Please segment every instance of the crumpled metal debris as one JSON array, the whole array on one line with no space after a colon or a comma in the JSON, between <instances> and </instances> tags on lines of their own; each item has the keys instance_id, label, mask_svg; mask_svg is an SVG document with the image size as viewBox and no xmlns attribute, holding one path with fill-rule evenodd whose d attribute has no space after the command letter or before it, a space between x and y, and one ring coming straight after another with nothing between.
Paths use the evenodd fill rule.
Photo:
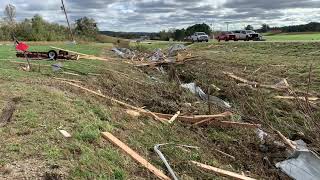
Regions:
<instances>
[{"instance_id":1,"label":"crumpled metal debris","mask_svg":"<svg viewBox=\"0 0 320 180\"><path fill-rule=\"evenodd\" d=\"M231 108L231 105L223 100L217 97L213 96L208 96L198 85L197 87L195 83L191 83L187 84L183 84L180 86L186 89L188 89L194 94L195 94L204 101L208 101L209 98L210 102L210 103L215 104L221 107L226 108Z\"/></svg>"},{"instance_id":2,"label":"crumpled metal debris","mask_svg":"<svg viewBox=\"0 0 320 180\"><path fill-rule=\"evenodd\" d=\"M276 167L279 168L285 173L292 178L298 180L313 180L320 179L320 159L318 155L308 149L304 141L300 140L294 142L297 144L297 149L288 160L283 161L276 164Z\"/></svg>"},{"instance_id":3,"label":"crumpled metal debris","mask_svg":"<svg viewBox=\"0 0 320 180\"><path fill-rule=\"evenodd\" d=\"M176 44L172 45L171 47L169 47L168 51L168 55L169 57L176 56L178 51L185 50L186 50L186 49L185 45L181 44Z\"/></svg>"},{"instance_id":4,"label":"crumpled metal debris","mask_svg":"<svg viewBox=\"0 0 320 180\"><path fill-rule=\"evenodd\" d=\"M119 56L124 59L130 59L134 57L135 55L134 51L129 50L131 49L123 48L113 48L112 51L113 51Z\"/></svg>"},{"instance_id":5,"label":"crumpled metal debris","mask_svg":"<svg viewBox=\"0 0 320 180\"><path fill-rule=\"evenodd\" d=\"M164 54L160 48L157 48L149 59L151 61L160 61L165 59L165 55Z\"/></svg>"}]
</instances>

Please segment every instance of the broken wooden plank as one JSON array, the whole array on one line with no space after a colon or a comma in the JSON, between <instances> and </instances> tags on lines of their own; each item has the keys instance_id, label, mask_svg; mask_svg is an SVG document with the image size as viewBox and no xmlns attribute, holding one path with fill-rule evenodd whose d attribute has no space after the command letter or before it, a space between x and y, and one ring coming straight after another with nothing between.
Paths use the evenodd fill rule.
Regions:
<instances>
[{"instance_id":1,"label":"broken wooden plank","mask_svg":"<svg viewBox=\"0 0 320 180\"><path fill-rule=\"evenodd\" d=\"M128 155L134 159L136 161L146 168L156 176L160 179L165 180L169 180L171 179L167 176L160 170L151 164L145 159L129 147L117 138L110 133L106 132L103 132L102 134L103 138L107 140L113 144L118 147Z\"/></svg>"},{"instance_id":2,"label":"broken wooden plank","mask_svg":"<svg viewBox=\"0 0 320 180\"><path fill-rule=\"evenodd\" d=\"M177 118L180 114L182 112L178 111L169 121L169 124L173 123Z\"/></svg>"},{"instance_id":3,"label":"broken wooden plank","mask_svg":"<svg viewBox=\"0 0 320 180\"><path fill-rule=\"evenodd\" d=\"M308 98L305 97L301 97L287 96L276 96L273 98L278 99L283 99L292 100L297 99L306 101L308 99L308 101L318 101L320 98L316 97L306 97Z\"/></svg>"},{"instance_id":4,"label":"broken wooden plank","mask_svg":"<svg viewBox=\"0 0 320 180\"><path fill-rule=\"evenodd\" d=\"M159 121L163 123L167 123L168 120L164 118L162 118L158 116L154 113L149 111L147 111L141 108L136 107L121 101L117 100L113 98L94 91L79 85L71 82L59 80L62 82L78 88L84 90L93 94L104 98L109 100L122 106L130 109L135 110L143 114L149 115L150 116Z\"/></svg>"},{"instance_id":5,"label":"broken wooden plank","mask_svg":"<svg viewBox=\"0 0 320 180\"><path fill-rule=\"evenodd\" d=\"M242 180L256 180L254 179L240 174L225 170L211 166L200 163L195 161L191 161L191 163L195 164L195 165L204 169L209 170L215 172L215 173L223 176L226 177Z\"/></svg>"},{"instance_id":6,"label":"broken wooden plank","mask_svg":"<svg viewBox=\"0 0 320 180\"><path fill-rule=\"evenodd\" d=\"M63 130L59 130L60 133L66 138L71 138L72 137L71 134L70 135L67 131Z\"/></svg>"},{"instance_id":7,"label":"broken wooden plank","mask_svg":"<svg viewBox=\"0 0 320 180\"><path fill-rule=\"evenodd\" d=\"M211 121L216 120L212 118L209 118L195 123L192 125L196 126L200 126Z\"/></svg>"}]
</instances>

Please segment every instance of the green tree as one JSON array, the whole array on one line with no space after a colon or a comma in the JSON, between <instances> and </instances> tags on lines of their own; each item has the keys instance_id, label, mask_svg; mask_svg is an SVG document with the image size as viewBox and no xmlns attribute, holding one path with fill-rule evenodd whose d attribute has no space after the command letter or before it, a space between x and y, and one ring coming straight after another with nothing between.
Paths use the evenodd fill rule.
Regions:
<instances>
[{"instance_id":1,"label":"green tree","mask_svg":"<svg viewBox=\"0 0 320 180\"><path fill-rule=\"evenodd\" d=\"M251 25L247 25L245 28L245 30L254 30L254 27Z\"/></svg>"},{"instance_id":2,"label":"green tree","mask_svg":"<svg viewBox=\"0 0 320 180\"><path fill-rule=\"evenodd\" d=\"M187 28L186 31L186 35L189 36L195 33L196 32L204 32L209 35L210 35L212 31L211 30L210 26L204 23L202 24L196 24Z\"/></svg>"},{"instance_id":3,"label":"green tree","mask_svg":"<svg viewBox=\"0 0 320 180\"><path fill-rule=\"evenodd\" d=\"M75 28L75 32L77 35L84 36L88 38L95 38L98 33L99 30L96 21L92 18L84 17L77 20L76 21Z\"/></svg>"},{"instance_id":4,"label":"green tree","mask_svg":"<svg viewBox=\"0 0 320 180\"><path fill-rule=\"evenodd\" d=\"M270 26L266 24L263 24L260 30L262 33L265 33L269 31L270 30Z\"/></svg>"},{"instance_id":5,"label":"green tree","mask_svg":"<svg viewBox=\"0 0 320 180\"><path fill-rule=\"evenodd\" d=\"M184 40L184 39L186 35L186 30L184 29L180 29L182 30L178 29L176 30L175 30L173 34L174 34L174 39L180 41Z\"/></svg>"}]
</instances>

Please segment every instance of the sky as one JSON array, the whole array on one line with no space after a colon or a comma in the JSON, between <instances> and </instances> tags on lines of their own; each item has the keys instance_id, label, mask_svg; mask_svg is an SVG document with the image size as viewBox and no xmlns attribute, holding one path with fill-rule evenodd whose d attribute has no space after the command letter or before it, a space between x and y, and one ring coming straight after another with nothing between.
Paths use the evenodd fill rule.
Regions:
<instances>
[{"instance_id":1,"label":"sky","mask_svg":"<svg viewBox=\"0 0 320 180\"><path fill-rule=\"evenodd\" d=\"M257 29L264 23L274 26L304 24L310 22L320 22L320 0L195 0L98 0L64 0L70 18L72 22L84 16L94 18L97 22L100 30L130 32L156 32L163 30L181 28L185 28L196 23L207 23L216 30L227 30L227 22L230 22L229 30L241 29L247 25L252 25ZM61 9L61 0L1 0L0 17L4 15L3 10L6 4L10 3L16 6L17 12L16 17L18 21L28 18L32 18L33 15L38 14L42 16L49 22L54 22L66 25L65 17Z\"/></svg>"}]
</instances>

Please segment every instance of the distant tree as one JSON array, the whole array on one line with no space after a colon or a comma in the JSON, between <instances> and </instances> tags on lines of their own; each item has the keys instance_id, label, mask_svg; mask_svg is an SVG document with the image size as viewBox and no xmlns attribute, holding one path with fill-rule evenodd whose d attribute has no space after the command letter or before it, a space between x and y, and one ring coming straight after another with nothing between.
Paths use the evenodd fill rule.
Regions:
<instances>
[{"instance_id":1,"label":"distant tree","mask_svg":"<svg viewBox=\"0 0 320 180\"><path fill-rule=\"evenodd\" d=\"M245 28L245 30L254 30L254 27L251 25L247 25Z\"/></svg>"},{"instance_id":2,"label":"distant tree","mask_svg":"<svg viewBox=\"0 0 320 180\"><path fill-rule=\"evenodd\" d=\"M260 30L262 33L265 33L269 31L270 30L270 26L266 24L263 24Z\"/></svg>"},{"instance_id":3,"label":"distant tree","mask_svg":"<svg viewBox=\"0 0 320 180\"><path fill-rule=\"evenodd\" d=\"M4 12L5 16L5 20L8 24L8 30L11 37L13 38L15 37L14 32L15 26L14 28L15 24L16 11L16 7L14 5L10 4L6 5Z\"/></svg>"},{"instance_id":4,"label":"distant tree","mask_svg":"<svg viewBox=\"0 0 320 180\"><path fill-rule=\"evenodd\" d=\"M84 17L76 20L75 28L75 32L77 35L84 36L88 38L95 38L95 37L98 33L99 30L96 21L92 18Z\"/></svg>"},{"instance_id":5,"label":"distant tree","mask_svg":"<svg viewBox=\"0 0 320 180\"><path fill-rule=\"evenodd\" d=\"M210 26L204 23L202 24L196 24L187 28L186 31L186 35L189 36L195 33L196 32L204 32L208 34L212 34L210 33L212 32Z\"/></svg>"},{"instance_id":6,"label":"distant tree","mask_svg":"<svg viewBox=\"0 0 320 180\"><path fill-rule=\"evenodd\" d=\"M185 38L186 34L186 30L184 29L180 29L182 30L178 29L176 30L175 30L173 34L174 34L174 39L180 41L181 41Z\"/></svg>"}]
</instances>

